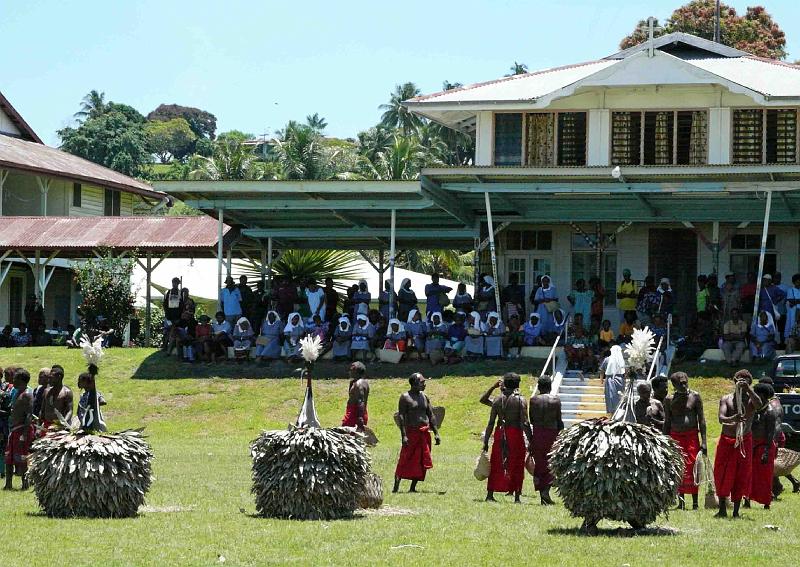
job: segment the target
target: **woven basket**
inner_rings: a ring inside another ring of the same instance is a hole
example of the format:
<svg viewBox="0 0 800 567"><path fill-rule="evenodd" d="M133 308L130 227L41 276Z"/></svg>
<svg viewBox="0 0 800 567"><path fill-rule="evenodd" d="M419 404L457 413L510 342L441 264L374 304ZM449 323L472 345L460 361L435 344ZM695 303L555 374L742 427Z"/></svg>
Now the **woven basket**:
<svg viewBox="0 0 800 567"><path fill-rule="evenodd" d="M784 448L778 448L774 468L774 476L777 477L789 475L800 463L800 452L799 452Z"/></svg>
<svg viewBox="0 0 800 567"><path fill-rule="evenodd" d="M488 479L490 471L490 465L488 453L486 451L482 451L479 456L476 462L473 473L474 477L479 481L483 481Z"/></svg>

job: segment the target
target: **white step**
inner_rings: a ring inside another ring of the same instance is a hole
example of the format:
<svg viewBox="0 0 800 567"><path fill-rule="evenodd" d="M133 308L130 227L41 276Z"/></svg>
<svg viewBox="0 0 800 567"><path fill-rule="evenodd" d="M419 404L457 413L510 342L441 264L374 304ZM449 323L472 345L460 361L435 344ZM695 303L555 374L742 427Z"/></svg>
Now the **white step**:
<svg viewBox="0 0 800 567"><path fill-rule="evenodd" d="M580 400L589 402L590 401L605 401L605 396L601 393L587 393L573 392L563 392L559 393L559 397L563 402L576 401Z"/></svg>

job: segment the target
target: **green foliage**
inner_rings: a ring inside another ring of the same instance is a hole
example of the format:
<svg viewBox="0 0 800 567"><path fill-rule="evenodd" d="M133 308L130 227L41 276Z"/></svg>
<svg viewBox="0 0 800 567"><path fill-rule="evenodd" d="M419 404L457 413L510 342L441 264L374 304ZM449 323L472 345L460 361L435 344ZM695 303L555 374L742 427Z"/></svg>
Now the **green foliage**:
<svg viewBox="0 0 800 567"><path fill-rule="evenodd" d="M198 209L192 207L181 201L176 200L173 205L173 206L167 209L167 216L202 216L205 214Z"/></svg>
<svg viewBox="0 0 800 567"><path fill-rule="evenodd" d="M744 15L740 16L733 7L720 2L720 35L721 43L758 56L774 59L784 59L786 55L785 47L786 43L785 34L763 6L748 7ZM676 32L684 32L710 40L714 40L715 0L692 0L674 11L661 29L655 31L654 36ZM640 20L634 32L620 41L620 48L625 49L642 43L648 39L647 20Z"/></svg>
<svg viewBox="0 0 800 567"><path fill-rule="evenodd" d="M362 438L345 429L293 428L287 431L265 431L251 444L253 492L256 497L256 509L259 514L266 517L308 520L329 520L351 517L356 509L363 493L370 466L370 460Z"/></svg>
<svg viewBox="0 0 800 567"><path fill-rule="evenodd" d="M514 61L513 65L509 69L510 73L509 73L504 76L508 77L528 73L528 65Z"/></svg>
<svg viewBox="0 0 800 567"><path fill-rule="evenodd" d="M80 121L90 118L95 118L103 114L106 109L105 93L92 89L82 100L80 110L74 114L74 117Z"/></svg>
<svg viewBox="0 0 800 567"><path fill-rule="evenodd" d="M144 118L132 107L111 102L107 104L101 114L95 116L95 111L87 110L87 119L77 127L66 127L58 131L62 150L131 176L141 175L145 165L152 160L147 145L147 136L143 126Z"/></svg>
<svg viewBox="0 0 800 567"><path fill-rule="evenodd" d="M197 108L173 104L161 104L154 110L147 115L147 121L165 121L177 118L184 118L198 138L206 138L213 139L216 131L216 117L212 114L208 112Z"/></svg>
<svg viewBox="0 0 800 567"><path fill-rule="evenodd" d="M154 347L161 347L161 342L162 332L165 316L161 302L157 300L151 302L151 342ZM145 347L145 332L146 316L144 308L140 308L135 314L140 321L141 325L139 334L133 342L137 347Z"/></svg>
<svg viewBox="0 0 800 567"><path fill-rule="evenodd" d="M457 250L436 249L432 250L407 250L398 256L397 262L399 266L414 271L428 274L437 273L446 278L467 283L474 280L474 251L462 252Z"/></svg>
<svg viewBox="0 0 800 567"><path fill-rule="evenodd" d="M152 450L139 431L124 431L117 434L91 434L81 431L55 430L33 443L28 474L41 509L50 517L124 518L136 515L152 482L151 464L153 457Z"/></svg>
<svg viewBox="0 0 800 567"><path fill-rule="evenodd" d="M312 115L308 115L306 118L306 124L311 128L319 132L321 132L325 130L328 124L324 117L320 116L317 112Z"/></svg>
<svg viewBox="0 0 800 567"><path fill-rule="evenodd" d="M405 135L410 135L423 123L423 119L417 115L410 112L408 108L403 105L403 101L419 96L421 92L417 86L411 82L407 82L396 86L391 95L388 103L380 105L379 109L384 111L381 117L381 125L388 128L399 129Z"/></svg>
<svg viewBox="0 0 800 567"><path fill-rule="evenodd" d="M220 180L234 180L257 179L259 175L259 170L256 164L257 157L253 152L251 147L244 144L239 140L234 138L225 138L215 142L212 156L207 158L203 157L198 159L196 168L191 172L191 177L197 179Z"/></svg>
<svg viewBox="0 0 800 567"><path fill-rule="evenodd" d="M168 163L172 157L180 160L187 156L192 149L196 136L185 119L181 118L176 118L166 121L154 121L146 123L145 130L148 137L148 150L157 156L162 164Z"/></svg>
<svg viewBox="0 0 800 567"><path fill-rule="evenodd" d="M308 125L290 121L281 133L276 141L272 159L279 165L282 179L292 180L326 180L336 178L338 174L347 169L340 160L343 156L342 150L326 143L320 131Z"/></svg>
<svg viewBox="0 0 800 567"><path fill-rule="evenodd" d="M81 308L89 326L101 315L108 319L110 327L116 331L118 336L122 336L124 329L134 312L134 295L131 291L130 282L136 260L132 257L113 257L110 251L106 251L98 258L92 258L73 267L76 282L80 287L82 298Z"/></svg>
<svg viewBox="0 0 800 567"><path fill-rule="evenodd" d="M359 277L356 261L358 257L356 252L345 250L290 249L285 251L277 261L273 263L272 269L275 277L287 277L295 281L306 281L311 278L321 283L326 277L332 277L337 284L343 280L353 280ZM260 279L261 268L259 263L255 261L253 263L237 262L233 263L237 273L247 275L251 281Z"/></svg>
<svg viewBox="0 0 800 567"><path fill-rule="evenodd" d="M254 138L253 134L248 133L238 130L230 130L225 132L220 133L217 137L217 141L232 141L241 143L250 140Z"/></svg>
<svg viewBox="0 0 800 567"><path fill-rule="evenodd" d="M600 519L608 519L627 522L637 529L653 522L658 515L666 513L676 501L678 488L683 478L684 462L681 451L675 441L650 427L621 421L615 423L605 418L585 421L561 432L553 446L550 456L550 465L558 492L572 516L584 518L584 526L594 527Z"/></svg>

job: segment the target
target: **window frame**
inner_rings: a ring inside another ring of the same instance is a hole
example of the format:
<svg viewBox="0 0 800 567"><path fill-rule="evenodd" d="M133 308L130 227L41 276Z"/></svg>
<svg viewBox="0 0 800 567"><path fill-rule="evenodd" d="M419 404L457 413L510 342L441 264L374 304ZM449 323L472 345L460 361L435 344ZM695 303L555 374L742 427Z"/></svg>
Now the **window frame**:
<svg viewBox="0 0 800 567"><path fill-rule="evenodd" d="M628 165L628 167L684 167L692 164L677 164L678 146L678 112L704 112L706 116L706 127L705 164L697 165L708 165L710 156L710 136L708 128L710 117L710 109L698 107L678 108L664 108L660 107L650 108L623 108L609 109L609 123L607 144L608 150L607 158L609 165L613 166L613 118L613 113L640 113L639 135L640 141L638 165ZM659 166L644 163L645 145L645 124L646 113L657 113L659 112L669 112L673 113L672 142L672 155L671 164ZM618 165L625 167L624 163Z"/></svg>
<svg viewBox="0 0 800 567"><path fill-rule="evenodd" d="M760 110L762 115L761 150L761 165L773 165L796 164L800 164L800 107L794 106L766 107L762 106L733 106L729 107L730 113L730 118L728 146L731 165L757 165L759 164L737 163L734 159L734 114L736 110ZM795 154L795 162L777 162L771 163L767 162L767 115L769 110L793 110L796 115Z"/></svg>
<svg viewBox="0 0 800 567"><path fill-rule="evenodd" d="M501 111L492 113L492 158L491 163L493 167L584 167L588 166L589 151L591 131L591 123L588 109L560 109L558 110L539 110L535 111L513 110ZM553 132L554 163L547 166L527 166L528 157L527 152L527 116L532 114L553 114L554 125ZM584 166L559 165L558 139L559 119L559 114L573 114L580 113L585 114ZM502 114L520 114L522 131L520 152L521 162L520 166L497 165L495 148L496 134L496 117Z"/></svg>
<svg viewBox="0 0 800 567"><path fill-rule="evenodd" d="M82 208L82 184L79 182L73 182L72 191L72 207L77 208Z"/></svg>
<svg viewBox="0 0 800 567"><path fill-rule="evenodd" d="M113 189L105 188L104 191L104 216L109 217L117 217L121 216L121 191ZM109 212L109 193L111 196L111 212Z"/></svg>

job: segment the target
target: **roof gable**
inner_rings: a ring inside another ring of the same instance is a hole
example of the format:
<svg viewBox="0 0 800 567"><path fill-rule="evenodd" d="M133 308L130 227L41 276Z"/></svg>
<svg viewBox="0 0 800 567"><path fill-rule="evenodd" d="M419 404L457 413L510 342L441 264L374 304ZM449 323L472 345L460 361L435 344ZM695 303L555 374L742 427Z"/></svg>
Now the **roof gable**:
<svg viewBox="0 0 800 567"><path fill-rule="evenodd" d="M748 53L704 38L681 32L674 32L654 38L652 45L655 49L675 55L683 59L718 57L740 57L749 55ZM624 59L642 51L647 51L650 47L650 41L645 41L637 45L608 56L604 59Z"/></svg>
<svg viewBox="0 0 800 567"><path fill-rule="evenodd" d="M0 110L16 128L17 132L3 132L0 129L0 134L14 135L35 143L42 144L42 141L34 131L22 117L4 95L0 91Z"/></svg>

